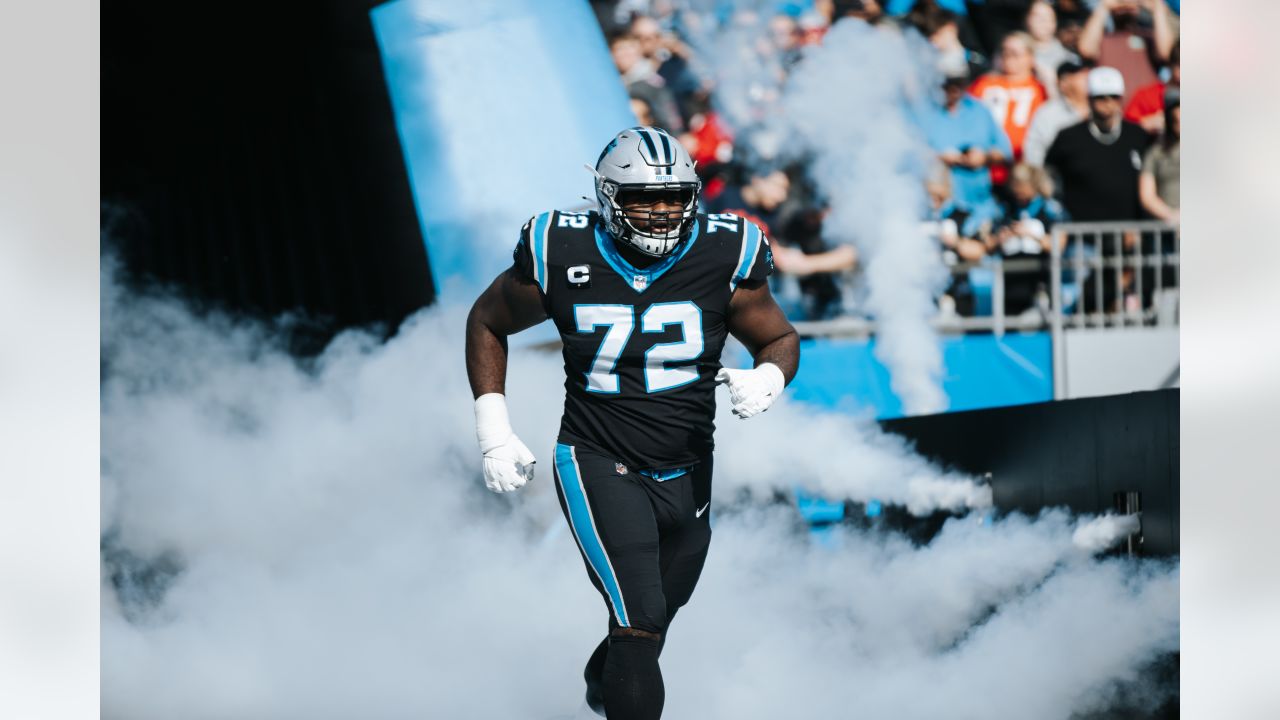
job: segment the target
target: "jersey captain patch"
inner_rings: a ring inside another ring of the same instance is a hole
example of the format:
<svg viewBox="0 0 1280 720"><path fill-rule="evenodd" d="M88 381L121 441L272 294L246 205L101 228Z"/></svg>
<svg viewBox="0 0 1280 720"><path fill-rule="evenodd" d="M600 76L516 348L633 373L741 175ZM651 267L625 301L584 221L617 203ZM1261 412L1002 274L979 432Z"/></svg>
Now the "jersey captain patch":
<svg viewBox="0 0 1280 720"><path fill-rule="evenodd" d="M573 288L590 288L590 265L576 265L568 268L566 273L569 286Z"/></svg>

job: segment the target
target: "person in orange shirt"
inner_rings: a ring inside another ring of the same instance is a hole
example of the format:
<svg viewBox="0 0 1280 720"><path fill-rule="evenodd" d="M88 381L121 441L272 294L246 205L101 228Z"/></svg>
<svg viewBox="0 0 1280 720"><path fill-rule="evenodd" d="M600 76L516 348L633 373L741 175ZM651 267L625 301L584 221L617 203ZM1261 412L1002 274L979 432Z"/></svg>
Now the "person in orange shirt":
<svg viewBox="0 0 1280 720"><path fill-rule="evenodd" d="M1034 40L1026 32L1017 31L1009 34L1003 39L997 61L997 70L983 75L970 86L969 93L984 103L991 111L997 123L1002 126L1011 141L1015 161L1020 160L1025 137L1035 112L1050 96L1035 74Z"/></svg>

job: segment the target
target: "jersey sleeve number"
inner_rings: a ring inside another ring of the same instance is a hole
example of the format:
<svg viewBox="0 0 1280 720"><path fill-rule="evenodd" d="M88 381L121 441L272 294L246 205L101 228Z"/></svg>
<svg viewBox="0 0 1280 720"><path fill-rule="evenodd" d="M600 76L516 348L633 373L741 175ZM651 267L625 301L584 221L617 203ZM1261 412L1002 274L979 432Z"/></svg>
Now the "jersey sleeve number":
<svg viewBox="0 0 1280 720"><path fill-rule="evenodd" d="M739 217L732 213L708 214L708 235L722 229L736 232L738 228Z"/></svg>
<svg viewBox="0 0 1280 720"><path fill-rule="evenodd" d="M668 364L695 360L703 353L704 345L701 311L694 302L684 302L653 304L640 315L641 333L662 333L669 325L681 326L682 340L655 344L645 354L645 390L649 393L664 391L696 381L698 377L697 366L685 365L670 368ZM597 327L603 326L607 329L586 378L587 392L614 394L620 392L619 376L613 370L634 329L636 309L629 305L578 305L574 307L576 330L581 333L594 333Z"/></svg>
<svg viewBox="0 0 1280 720"><path fill-rule="evenodd" d="M584 213L558 212L558 227L569 227L579 229L586 228L589 222L588 215Z"/></svg>

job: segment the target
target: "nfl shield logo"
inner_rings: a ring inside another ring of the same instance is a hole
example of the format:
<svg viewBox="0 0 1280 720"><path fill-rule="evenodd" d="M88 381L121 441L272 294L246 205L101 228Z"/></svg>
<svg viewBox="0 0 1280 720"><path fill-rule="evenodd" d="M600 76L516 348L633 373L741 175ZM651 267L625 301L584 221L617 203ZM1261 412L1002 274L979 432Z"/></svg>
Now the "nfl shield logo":
<svg viewBox="0 0 1280 720"><path fill-rule="evenodd" d="M615 470L618 475L627 475L628 471L627 467L623 464L619 462L615 462Z"/></svg>
<svg viewBox="0 0 1280 720"><path fill-rule="evenodd" d="M633 278L633 287L638 290L643 290L647 285L648 278L644 275L636 274Z"/></svg>

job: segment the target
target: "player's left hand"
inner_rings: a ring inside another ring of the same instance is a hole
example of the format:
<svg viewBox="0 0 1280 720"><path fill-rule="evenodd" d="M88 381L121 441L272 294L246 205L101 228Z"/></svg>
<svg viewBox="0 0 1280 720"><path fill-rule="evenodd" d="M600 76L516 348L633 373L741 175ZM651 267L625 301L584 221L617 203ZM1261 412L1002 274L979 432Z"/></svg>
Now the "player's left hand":
<svg viewBox="0 0 1280 720"><path fill-rule="evenodd" d="M785 386L785 378L780 368L771 363L764 363L753 369L736 369L722 368L715 377L716 382L727 383L733 405L732 412L741 419L749 418L765 411L776 401Z"/></svg>

